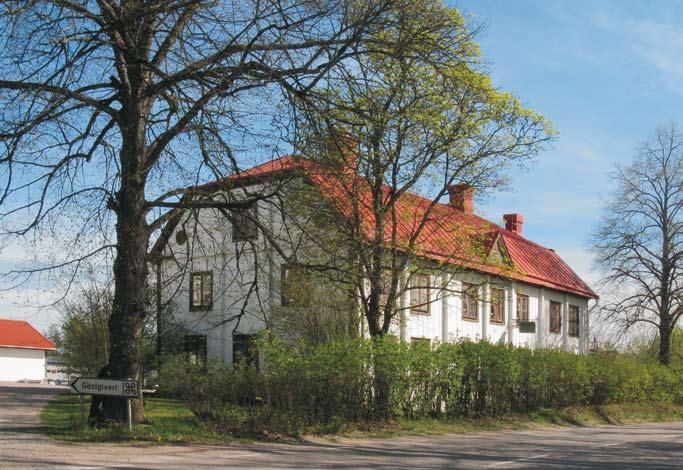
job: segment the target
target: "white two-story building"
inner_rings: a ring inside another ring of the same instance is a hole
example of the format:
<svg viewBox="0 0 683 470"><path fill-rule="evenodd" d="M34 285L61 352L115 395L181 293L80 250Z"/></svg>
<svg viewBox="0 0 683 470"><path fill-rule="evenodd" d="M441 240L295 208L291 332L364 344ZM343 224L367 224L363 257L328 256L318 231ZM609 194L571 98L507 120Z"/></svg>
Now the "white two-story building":
<svg viewBox="0 0 683 470"><path fill-rule="evenodd" d="M578 353L587 352L589 333L588 303L598 297L554 251L524 238L522 229L524 220L521 214L505 214L503 227L474 214L471 188L459 185L449 188L450 202L435 207L435 222L425 228L423 257L427 265L430 261L441 268L412 274L409 281L420 287L404 290L391 332L405 341L455 341L465 338L536 348L557 348ZM270 325L271 315L285 304L284 281L289 264L287 257L295 249L302 250L298 234L303 224L299 206L296 225L288 223L292 217L279 194L287 186L302 181L320 192L320 198L334 198L334 182L315 170L310 162L290 155L250 169L232 177L203 186L202 191L215 194L217 201L230 192L230 200L254 200L252 204L238 210L201 209L177 215L167 224L155 246L161 300L169 309L175 321L183 324L187 333L184 340L185 351L195 359L220 358L230 363L240 354L249 356L251 336ZM470 227L486 240L487 262L469 260L460 250L462 227ZM399 210L411 215L430 202L419 195L408 193L401 200Z"/></svg>

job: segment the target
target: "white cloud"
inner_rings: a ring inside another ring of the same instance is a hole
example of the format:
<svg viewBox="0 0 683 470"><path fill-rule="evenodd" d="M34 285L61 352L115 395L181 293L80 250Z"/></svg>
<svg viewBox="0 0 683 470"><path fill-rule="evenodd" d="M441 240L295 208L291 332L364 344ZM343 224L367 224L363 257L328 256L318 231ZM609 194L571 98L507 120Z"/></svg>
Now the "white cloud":
<svg viewBox="0 0 683 470"><path fill-rule="evenodd" d="M593 256L591 253L586 250L579 247L567 245L554 248L557 254L587 283L594 289L598 284L600 277L599 273L592 270Z"/></svg>
<svg viewBox="0 0 683 470"><path fill-rule="evenodd" d="M678 24L669 23L664 20L658 20L623 17L617 12L598 11L594 16L593 21L594 25L604 31L623 38L628 46L628 52L642 60L656 71L658 79L672 92L683 94L683 63L681 59L683 55L683 28ZM633 70L638 68L638 63L634 60L631 66Z"/></svg>
<svg viewBox="0 0 683 470"><path fill-rule="evenodd" d="M35 327L44 332L53 324L58 324L60 320L60 315L55 306L49 305L58 298L58 293L46 290L34 289L12 289L14 290L0 292L0 318L20 320L24 320L30 323Z"/></svg>

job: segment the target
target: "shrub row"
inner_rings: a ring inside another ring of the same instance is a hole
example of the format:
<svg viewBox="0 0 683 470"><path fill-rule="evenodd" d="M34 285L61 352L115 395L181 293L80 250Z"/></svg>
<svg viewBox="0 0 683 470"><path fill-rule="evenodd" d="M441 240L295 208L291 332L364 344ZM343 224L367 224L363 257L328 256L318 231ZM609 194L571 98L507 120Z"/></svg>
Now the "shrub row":
<svg viewBox="0 0 683 470"><path fill-rule="evenodd" d="M555 350L534 350L477 342L444 343L435 346L402 344L390 338L378 340L353 339L312 346L304 344L290 345L276 339L263 337L258 345L262 361L260 370L240 365L234 367L210 362L204 370L193 367L179 359L168 361L160 376L162 391L187 400L194 414L224 431L235 433L260 433L266 431L294 434L310 426L335 428L345 423L369 422L400 417L411 419L427 417L488 417L575 405L594 405L647 402L683 403L683 369L641 363L624 355L614 353L580 356Z"/></svg>

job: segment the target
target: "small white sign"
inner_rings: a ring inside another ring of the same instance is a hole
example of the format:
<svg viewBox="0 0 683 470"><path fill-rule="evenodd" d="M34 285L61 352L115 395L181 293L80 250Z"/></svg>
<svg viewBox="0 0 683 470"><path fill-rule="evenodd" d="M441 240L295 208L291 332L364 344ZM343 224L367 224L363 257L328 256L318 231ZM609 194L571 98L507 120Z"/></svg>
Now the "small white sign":
<svg viewBox="0 0 683 470"><path fill-rule="evenodd" d="M132 398L138 397L139 393L139 389L138 382L133 380L109 379L96 378L78 377L70 384L72 388L76 393L83 394L99 395L116 396Z"/></svg>

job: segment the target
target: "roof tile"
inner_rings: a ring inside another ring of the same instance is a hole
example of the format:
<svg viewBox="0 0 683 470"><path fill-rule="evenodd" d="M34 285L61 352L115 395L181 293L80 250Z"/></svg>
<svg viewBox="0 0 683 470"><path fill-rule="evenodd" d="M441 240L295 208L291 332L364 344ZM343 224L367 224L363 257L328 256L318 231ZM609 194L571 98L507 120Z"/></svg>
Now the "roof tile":
<svg viewBox="0 0 683 470"><path fill-rule="evenodd" d="M4 319L0 319L0 347L33 349L54 350L56 349L55 345L32 326L25 321Z"/></svg>
<svg viewBox="0 0 683 470"><path fill-rule="evenodd" d="M427 258L525 282L529 284L550 288L590 298L597 298L595 292L552 250L541 246L519 235L476 215L465 213L449 205L439 203L433 207L425 224L415 242L415 252ZM225 182L251 178L272 176L288 171L303 170L313 182L323 189L322 194L333 202L341 213L347 216L357 210L365 226L366 235L372 236L374 226L370 191L364 187L360 177L354 180L357 202L352 203L346 195L350 194L347 181L341 181L337 173L333 175L308 161L294 156L289 155L251 168L228 178ZM400 197L395 206L398 212L396 231L399 243L407 244L418 231L421 222L432 201L416 194L407 192ZM488 257L488 251L499 235L502 239L513 266L492 265ZM393 224L385 220L387 227L384 237L389 242L393 229ZM387 185L384 190L387 197L391 189Z"/></svg>

